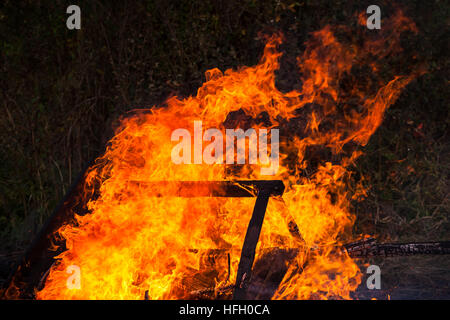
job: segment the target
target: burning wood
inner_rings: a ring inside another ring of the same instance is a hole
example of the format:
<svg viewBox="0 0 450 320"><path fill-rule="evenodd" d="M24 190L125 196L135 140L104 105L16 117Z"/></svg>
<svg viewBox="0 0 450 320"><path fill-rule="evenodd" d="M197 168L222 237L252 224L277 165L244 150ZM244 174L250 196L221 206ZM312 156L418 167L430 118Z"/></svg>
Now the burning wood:
<svg viewBox="0 0 450 320"><path fill-rule="evenodd" d="M147 182L131 181L128 183L137 188L143 188L148 192L148 196L163 197L163 196L188 198L195 197L255 197L259 190L267 190L270 196L280 196L283 194L285 187L282 181L278 180L237 180L233 181L155 181Z"/></svg>
<svg viewBox="0 0 450 320"><path fill-rule="evenodd" d="M429 254L450 254L450 241L436 242L399 243L391 243L377 244L375 240L372 238L368 241L364 241L346 245L345 248L351 257L358 258L377 256L403 256Z"/></svg>

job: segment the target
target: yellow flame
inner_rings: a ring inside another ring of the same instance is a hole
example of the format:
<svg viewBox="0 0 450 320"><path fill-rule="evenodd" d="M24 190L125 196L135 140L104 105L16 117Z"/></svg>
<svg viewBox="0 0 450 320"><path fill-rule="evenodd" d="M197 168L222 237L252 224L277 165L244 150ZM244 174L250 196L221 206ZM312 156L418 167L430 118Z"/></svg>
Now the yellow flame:
<svg viewBox="0 0 450 320"><path fill-rule="evenodd" d="M263 179L257 165L243 165L238 168L219 164L213 165L200 164L176 165L171 160L171 133L178 128L192 128L194 120L202 120L204 128L227 129L227 118L233 119L234 127L280 128L282 135L280 145L281 167L277 174L270 179L282 179L287 187L283 197L284 202L270 199L257 249L257 261L265 248L299 248L299 241L289 231L289 221L295 221L303 238L302 249L288 264L287 272L273 298L280 299L292 298L305 299L349 298L362 279L356 263L346 254L336 254L332 248L352 239L351 231L355 218L350 211L350 199L356 195L350 193L347 184L351 174L347 169L361 153L355 149L343 152L348 144L365 145L381 122L385 111L397 98L401 91L415 75L399 76L386 82L377 79L375 92L360 79L349 77L354 66L367 65L375 72L377 67L376 57L398 52L399 31L416 30L414 24L400 13L383 26L385 34L382 40L368 40L358 46L347 46L338 42L331 26L313 33L298 61L303 85L300 91L280 92L275 85L275 72L279 67L280 54L277 48L282 41L280 33L268 37L263 56L257 65L223 72L215 68L206 72L206 81L198 90L197 95L182 99L175 97L168 99L165 106L142 111L131 117L124 119L104 154L89 171L86 177L85 198L90 213L76 218L76 223L63 226L58 232L66 241L67 249L57 257L57 263L52 267L43 289L36 294L39 299L143 299L146 290L150 299L176 299L189 297L189 293L201 283L203 287L217 287L234 283L242 244L255 198L193 198L157 197L145 182L157 181ZM324 146L334 155L334 159L323 160L309 173L311 162L306 153L314 146ZM66 284L68 275L65 268L75 264L81 269L81 289L69 289ZM230 276L228 280L228 263L226 254L211 255L212 248L230 253ZM245 114L247 121L229 115L239 111ZM351 85L343 89L340 82L346 76ZM264 114L268 121L259 121ZM357 194L365 194L361 187ZM294 129L284 129L294 124Z"/></svg>

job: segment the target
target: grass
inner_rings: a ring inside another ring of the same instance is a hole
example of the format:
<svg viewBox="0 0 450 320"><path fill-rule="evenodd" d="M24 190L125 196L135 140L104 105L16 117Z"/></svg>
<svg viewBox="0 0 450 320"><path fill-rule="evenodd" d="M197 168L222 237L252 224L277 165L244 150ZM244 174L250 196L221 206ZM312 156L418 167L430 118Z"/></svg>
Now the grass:
<svg viewBox="0 0 450 320"><path fill-rule="evenodd" d="M366 219L362 219L360 225L371 225L372 233L379 234L388 239L417 240L446 239L449 231L448 213L450 212L450 203L449 192L450 188L449 163L450 149L448 131L448 111L440 107L443 101L448 101L448 91L441 74L437 73L426 75L414 82L400 98L394 107L387 112L385 121L373 137L365 150L366 154L359 163L358 169L363 173L369 173L368 185L371 189L369 196L363 205L362 211L375 213Z"/></svg>
<svg viewBox="0 0 450 320"><path fill-rule="evenodd" d="M136 2L124 1L105 4L99 1L79 2L82 9L82 30L70 31L65 28L67 1L4 1L0 6L1 67L0 76L0 146L0 252L10 261L26 247L84 166L103 149L119 116L136 107L147 107L160 102L170 94L188 95L194 93L204 80L204 71L213 67L226 68L256 64L264 44L256 39L259 31L281 30L293 40L286 46L299 55L308 33L330 24L352 23L353 13L364 11L370 1L334 1L332 6L326 1L253 1L181 1L176 5L161 0ZM412 50L430 67L427 74L411 83L394 106L387 113L383 124L369 142L355 170L366 177L371 188L367 199L355 207L358 217L356 229L388 239L444 239L449 233L449 142L447 24L449 5L443 1L414 1L400 1L407 14L416 22L421 33L420 39L404 43L405 50ZM406 67L394 56L387 66ZM382 12L392 10L388 1L381 1Z"/></svg>

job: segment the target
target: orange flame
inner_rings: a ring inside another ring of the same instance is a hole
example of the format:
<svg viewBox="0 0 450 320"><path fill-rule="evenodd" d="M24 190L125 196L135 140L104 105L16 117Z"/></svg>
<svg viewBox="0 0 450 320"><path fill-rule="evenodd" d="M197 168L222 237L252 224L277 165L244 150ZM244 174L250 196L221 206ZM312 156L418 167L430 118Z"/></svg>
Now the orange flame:
<svg viewBox="0 0 450 320"><path fill-rule="evenodd" d="M287 262L287 271L275 294L275 299L348 298L362 280L359 268L347 254L335 254L334 248L352 239L351 231L355 218L350 211L350 199L354 197L347 185L352 173L347 169L361 153L353 146L365 144L381 123L385 110L395 102L401 91L416 75L397 76L390 80L357 78L352 75L355 68L367 67L374 74L378 69L377 59L399 52L399 30L416 30L414 24L399 12L389 23L384 23L383 39L368 40L361 44L345 45L338 41L334 30L343 31L345 27L333 28L329 26L311 35L303 55L297 58L303 84L301 91L280 92L275 85L275 72L279 67L280 53L277 48L282 42L282 36L278 34L268 37L263 56L257 65L222 72L216 68L206 71L206 81L198 90L197 95L183 99L173 97L167 100L166 106L137 112L134 116L124 119L104 154L89 171L86 180L85 197L90 214L76 217L76 223L63 226L58 232L66 241L67 250L57 257L57 262L51 269L44 288L36 294L38 299L143 299L146 290L150 299L176 299L189 297L189 292L200 287L219 287L234 283L244 236L255 199L156 197L145 183L153 181L264 179L256 165L231 166L220 164L209 165L205 164L176 165L171 160L171 133L178 128L192 128L194 120L202 120L204 128L280 128L280 171L270 178L283 180L286 186L283 202L270 199L257 249L256 261L267 248L302 248L295 257ZM80 266L81 289L67 288L67 268L70 264ZM315 165L309 156L315 148L325 148L333 156L329 159L319 159ZM289 220L295 221L303 238L302 244L290 234ZM230 253L230 276L226 255L207 255L214 249L225 250ZM93 190L98 190L98 196L93 196Z"/></svg>

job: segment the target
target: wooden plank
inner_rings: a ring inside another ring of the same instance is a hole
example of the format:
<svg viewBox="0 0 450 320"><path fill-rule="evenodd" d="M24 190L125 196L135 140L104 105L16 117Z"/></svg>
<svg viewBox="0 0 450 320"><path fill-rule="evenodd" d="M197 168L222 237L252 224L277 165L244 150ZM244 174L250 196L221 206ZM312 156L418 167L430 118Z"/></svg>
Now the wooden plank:
<svg viewBox="0 0 450 320"><path fill-rule="evenodd" d="M148 196L163 197L169 196L178 197L255 197L260 189L264 189L269 190L271 196L281 196L285 188L283 182L279 180L236 180L234 181L129 181L128 184L134 187L148 189Z"/></svg>
<svg viewBox="0 0 450 320"><path fill-rule="evenodd" d="M239 263L233 299L238 300L246 299L246 290L251 277L251 271L255 256L255 252L264 219L266 209L270 195L270 191L266 189L259 190L252 216L248 226Z"/></svg>

